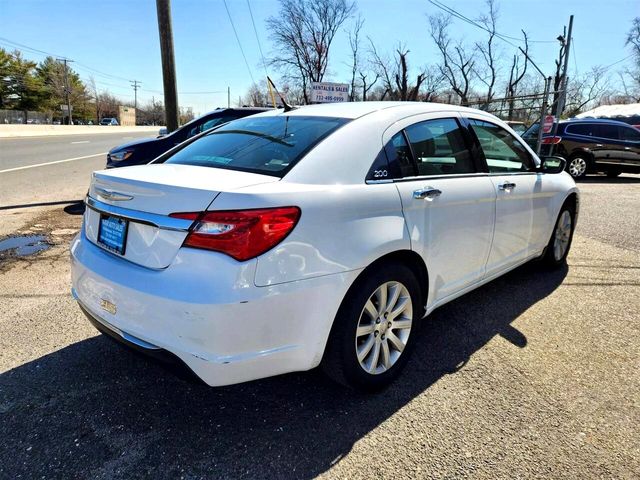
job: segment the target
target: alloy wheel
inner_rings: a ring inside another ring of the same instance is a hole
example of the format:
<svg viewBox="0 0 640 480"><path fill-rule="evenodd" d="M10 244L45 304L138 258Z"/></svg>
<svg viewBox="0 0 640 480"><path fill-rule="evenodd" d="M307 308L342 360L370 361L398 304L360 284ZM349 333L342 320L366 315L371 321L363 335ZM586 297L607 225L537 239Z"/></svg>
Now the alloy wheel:
<svg viewBox="0 0 640 480"><path fill-rule="evenodd" d="M379 286L368 299L360 315L356 331L355 346L356 354L360 365L367 373L375 375L386 372L395 364L402 354L407 344L412 327L413 309L411 297L405 285L396 281L389 281Z"/></svg>
<svg viewBox="0 0 640 480"><path fill-rule="evenodd" d="M569 173L574 177L582 177L585 173L587 168L587 164L585 159L580 157L575 157L570 161L569 166Z"/></svg>
<svg viewBox="0 0 640 480"><path fill-rule="evenodd" d="M556 227L553 247L554 251L554 257L557 262L564 257L568 247L570 239L572 227L572 220L570 212L565 209L560 216Z"/></svg>

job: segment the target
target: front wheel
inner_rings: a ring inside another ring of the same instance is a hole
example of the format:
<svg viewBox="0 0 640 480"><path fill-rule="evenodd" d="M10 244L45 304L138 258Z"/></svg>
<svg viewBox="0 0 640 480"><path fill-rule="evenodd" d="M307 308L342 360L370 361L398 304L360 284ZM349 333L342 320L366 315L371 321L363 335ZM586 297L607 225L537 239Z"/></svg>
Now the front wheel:
<svg viewBox="0 0 640 480"><path fill-rule="evenodd" d="M543 261L548 267L556 268L566 264L566 260L571 246L574 231L575 219L574 209L569 205L564 204L561 210L555 225L553 233L547 246Z"/></svg>
<svg viewBox="0 0 640 480"><path fill-rule="evenodd" d="M322 363L322 368L329 377L342 384L358 390L367 391L374 391L384 388L398 376L406 363L416 336L416 330L422 316L423 310L419 286L415 276L409 268L400 264L385 264L367 274L356 282L343 301L335 320Z"/></svg>
<svg viewBox="0 0 640 480"><path fill-rule="evenodd" d="M576 155L571 158L567 164L567 170L570 175L575 179L583 178L587 172L588 162L587 158L583 155Z"/></svg>

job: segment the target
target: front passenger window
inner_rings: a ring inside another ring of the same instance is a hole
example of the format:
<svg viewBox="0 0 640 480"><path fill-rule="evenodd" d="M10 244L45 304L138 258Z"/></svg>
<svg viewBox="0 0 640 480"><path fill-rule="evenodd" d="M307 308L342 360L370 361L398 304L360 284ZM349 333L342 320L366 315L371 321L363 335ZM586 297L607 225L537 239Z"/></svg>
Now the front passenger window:
<svg viewBox="0 0 640 480"><path fill-rule="evenodd" d="M473 119L468 119L477 137L483 151L490 173L509 173L534 171L535 164L531 156L519 140L504 129L492 123Z"/></svg>

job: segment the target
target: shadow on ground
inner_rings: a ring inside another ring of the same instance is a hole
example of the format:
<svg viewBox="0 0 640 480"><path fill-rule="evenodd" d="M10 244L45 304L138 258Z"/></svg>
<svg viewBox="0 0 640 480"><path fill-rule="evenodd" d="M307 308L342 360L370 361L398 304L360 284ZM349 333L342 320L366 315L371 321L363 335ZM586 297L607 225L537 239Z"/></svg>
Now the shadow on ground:
<svg viewBox="0 0 640 480"><path fill-rule="evenodd" d="M214 389L184 382L99 336L69 346L0 375L0 476L73 478L103 476L109 478L151 477L156 478L194 477L221 478L311 478L327 470L349 452L353 444L445 375L457 373L472 355L498 334L521 348L526 348L527 338L510 324L524 311L554 291L566 277L566 269L548 273L531 263L440 309L426 321L413 356L404 375L385 392L371 396L358 395L334 385L317 372L292 374L236 386Z"/></svg>

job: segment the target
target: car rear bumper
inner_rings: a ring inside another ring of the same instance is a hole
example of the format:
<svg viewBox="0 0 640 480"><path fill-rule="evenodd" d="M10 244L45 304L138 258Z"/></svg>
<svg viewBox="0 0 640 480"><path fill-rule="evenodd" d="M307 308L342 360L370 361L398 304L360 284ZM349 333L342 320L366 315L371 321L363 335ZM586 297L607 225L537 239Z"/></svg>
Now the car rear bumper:
<svg viewBox="0 0 640 480"><path fill-rule="evenodd" d="M241 263L219 253L183 248L170 266L163 270L151 270L134 264L105 251L88 241L82 232L73 241L71 247L73 291L81 307L97 328L118 341L147 355L172 359L184 364L208 385L217 386L232 384L294 371L309 370L320 363L331 326L343 297L360 271L351 271L265 287L256 287L254 283L255 260Z"/></svg>

